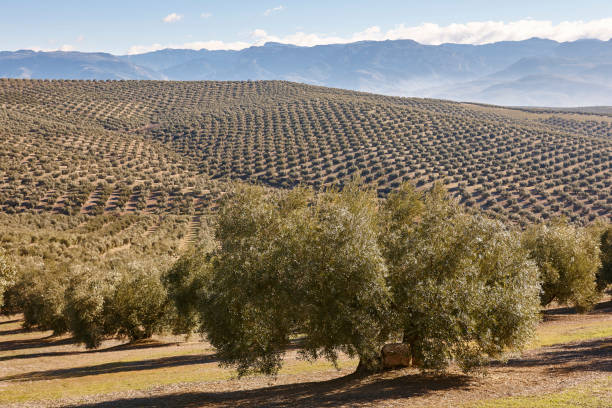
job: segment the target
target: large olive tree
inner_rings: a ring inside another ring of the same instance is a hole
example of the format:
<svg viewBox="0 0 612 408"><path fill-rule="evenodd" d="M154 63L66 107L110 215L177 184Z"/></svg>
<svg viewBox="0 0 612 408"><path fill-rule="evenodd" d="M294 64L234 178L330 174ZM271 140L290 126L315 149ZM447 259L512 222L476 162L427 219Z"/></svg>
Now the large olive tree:
<svg viewBox="0 0 612 408"><path fill-rule="evenodd" d="M527 259L527 253L522 249L519 235L505 227L502 223L467 213L451 199L441 187L437 185L423 197L405 185L399 192L391 195L385 206L385 233L382 240L389 270L388 282L392 295L397 328L402 334L402 342L408 344L413 364L424 369L443 369L454 359L466 370L481 364L486 358L500 356L504 350L520 348L531 335L537 322L539 308L537 295L539 290L536 266Z"/></svg>
<svg viewBox="0 0 612 408"><path fill-rule="evenodd" d="M539 284L535 265L528 260L518 235L500 223L466 213L439 188L423 196L406 184L382 206L374 195L351 184L342 191L328 191L318 194L302 189L285 192L270 192L257 187L239 186L227 196L220 210L217 231L219 247L210 257L183 259L167 274L166 280L178 308L195 301L201 329L217 349L221 362L237 367L240 375L253 371L274 374L280 368L285 351L292 345L297 346L306 358L324 357L336 362L339 351L360 357L360 369L373 370L381 367L381 347L388 342L402 341L408 346L411 362L424 369L442 369L454 359L468 370L488 357L500 355L504 350L518 348L528 339L537 321Z"/></svg>
<svg viewBox="0 0 612 408"><path fill-rule="evenodd" d="M364 367L370 368L377 364L378 352L387 335L385 328L388 295L384 277L386 269L377 242L376 196L351 186L342 192L330 191L315 196L311 191L299 189L286 193L269 193L257 187L239 187L228 196L219 213L217 236L221 246L212 259L210 280L201 309L203 329L224 363L236 366L240 375L252 371L274 374L280 368L284 353L296 338L301 338L299 343L303 356L313 359L322 356L335 362L340 351L359 356Z"/></svg>

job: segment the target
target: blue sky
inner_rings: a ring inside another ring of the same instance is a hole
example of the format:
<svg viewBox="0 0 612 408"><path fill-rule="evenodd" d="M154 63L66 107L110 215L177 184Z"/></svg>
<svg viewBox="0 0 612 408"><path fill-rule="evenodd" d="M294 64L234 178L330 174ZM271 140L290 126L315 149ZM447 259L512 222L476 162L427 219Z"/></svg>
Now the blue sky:
<svg viewBox="0 0 612 408"><path fill-rule="evenodd" d="M0 50L20 49L102 51L120 54L141 52L168 47L179 48L238 49L271 41L276 41L308 46L326 43L407 38L430 44L446 42L477 43L521 39L536 36L566 41L582 38L612 38L612 1L528 0L501 1L467 0L463 1L433 0L426 1L398 0L307 0L244 0L240 1L178 0L173 1L109 0L99 1L67 0L5 0L0 2Z"/></svg>

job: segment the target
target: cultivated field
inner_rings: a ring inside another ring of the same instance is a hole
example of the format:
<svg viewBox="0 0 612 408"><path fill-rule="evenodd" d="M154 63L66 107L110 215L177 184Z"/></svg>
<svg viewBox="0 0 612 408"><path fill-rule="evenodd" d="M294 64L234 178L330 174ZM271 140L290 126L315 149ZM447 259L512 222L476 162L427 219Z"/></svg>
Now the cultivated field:
<svg viewBox="0 0 612 408"><path fill-rule="evenodd" d="M555 299L589 311L610 282L612 235L602 221L612 221L612 113L605 109L525 109L412 98L397 98L276 81L238 82L58 81L0 79L0 286L5 317L0 318L0 406L54 406L131 407L191 406L296 406L571 407L608 407L612 396L612 302L609 295L586 315L550 303ZM477 354L496 357L530 337L542 304L545 308L535 338L523 354L485 365L488 376L459 369L477 367ZM383 372L384 355L379 346L391 341L410 346L410 368ZM275 378L251 373L275 373L274 353L288 348L287 359ZM352 355L359 355L362 363L377 363L375 373L365 377ZM205 332L210 344L193 334L188 339L167 334ZM375 191L365 191L355 184L337 191L354 179ZM341 350L336 367L322 357L332 357ZM236 369L255 369L239 380ZM315 189L287 191L302 184Z"/></svg>
<svg viewBox="0 0 612 408"><path fill-rule="evenodd" d="M68 214L141 213L203 215L214 206L227 180L251 180L273 187L291 187L301 183L318 187L341 184L357 175L384 195L408 179L423 188L440 179L464 204L518 223L564 215L575 221L591 221L599 217L612 219L612 115L602 112L513 109L412 98L398 98L274 81L248 82L47 81L0 79L0 206L5 213L44 212Z"/></svg>

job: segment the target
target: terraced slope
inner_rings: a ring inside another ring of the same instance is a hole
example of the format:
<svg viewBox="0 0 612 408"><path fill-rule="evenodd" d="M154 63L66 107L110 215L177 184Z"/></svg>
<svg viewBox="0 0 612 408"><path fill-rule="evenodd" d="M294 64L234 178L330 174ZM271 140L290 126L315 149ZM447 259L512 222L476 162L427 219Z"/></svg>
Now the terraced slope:
<svg viewBox="0 0 612 408"><path fill-rule="evenodd" d="M357 175L384 195L407 179L424 188L439 179L466 204L518 222L564 215L576 220L589 221L601 216L612 220L612 116L604 113L518 109L413 98L397 98L276 81L210 82L104 81L54 81L0 80L0 169L3 179L0 200L4 212L41 211L92 214L107 212L172 213L198 215L213 207L227 180L237 179L262 183L272 187L289 188L301 183L321 187L343 183Z"/></svg>

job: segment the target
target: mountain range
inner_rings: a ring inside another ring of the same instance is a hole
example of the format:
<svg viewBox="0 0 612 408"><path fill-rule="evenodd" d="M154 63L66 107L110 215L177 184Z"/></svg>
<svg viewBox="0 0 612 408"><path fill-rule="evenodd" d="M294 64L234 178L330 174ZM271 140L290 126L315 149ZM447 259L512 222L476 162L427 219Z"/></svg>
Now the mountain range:
<svg viewBox="0 0 612 408"><path fill-rule="evenodd" d="M454 44L424 45L411 40L373 41L305 47L275 43L255 46L238 51L223 51L168 49L137 55L117 56L105 53L16 51L0 53L0 77L59 79L101 79L214 80L253 80L276 79L393 95L427 97L505 105L558 107L612 105L612 41L588 40L560 43L555 41L535 38L530 40L476 45Z"/></svg>

